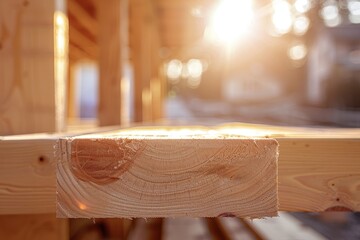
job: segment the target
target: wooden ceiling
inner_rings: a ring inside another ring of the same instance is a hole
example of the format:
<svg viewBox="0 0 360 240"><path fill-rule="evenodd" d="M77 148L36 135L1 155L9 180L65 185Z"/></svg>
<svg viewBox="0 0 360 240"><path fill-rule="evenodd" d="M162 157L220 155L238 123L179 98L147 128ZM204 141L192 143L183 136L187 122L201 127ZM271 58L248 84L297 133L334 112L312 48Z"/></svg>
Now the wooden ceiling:
<svg viewBox="0 0 360 240"><path fill-rule="evenodd" d="M168 52L175 52L196 42L202 39L205 26L205 17L215 0L142 0L149 1L153 9L155 14L158 32L152 34L159 34L160 47ZM70 60L75 61L83 59L91 59L96 60L98 57L98 34L99 30L97 14L96 0L68 0L69 33L70 39L69 50ZM131 14L136 10L132 5L133 0L129 0L129 19L131 19ZM131 39L134 26L133 22L129 21L129 39ZM199 16L194 13L195 9L199 9L203 16ZM131 51L132 44L129 40L129 46Z"/></svg>

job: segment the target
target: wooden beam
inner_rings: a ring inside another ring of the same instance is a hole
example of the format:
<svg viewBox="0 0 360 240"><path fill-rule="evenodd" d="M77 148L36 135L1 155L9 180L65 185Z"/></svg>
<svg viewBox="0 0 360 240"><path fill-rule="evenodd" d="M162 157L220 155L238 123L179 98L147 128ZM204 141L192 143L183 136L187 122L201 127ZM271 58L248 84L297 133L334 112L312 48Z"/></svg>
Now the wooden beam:
<svg viewBox="0 0 360 240"><path fill-rule="evenodd" d="M55 213L55 193L56 189L55 182L55 167L56 163L54 157L54 147L57 141L60 137L78 135L86 133L90 131L85 129L78 131L73 131L72 133L56 134L36 134L5 136L0 136L0 214L26 214ZM103 131L114 129L110 127L108 128L98 128L98 130ZM91 132L98 131L93 128Z"/></svg>
<svg viewBox="0 0 360 240"><path fill-rule="evenodd" d="M100 68L99 97L99 106L98 117L100 126L117 125L121 123L121 81L123 76L124 64L127 58L126 52L127 44L127 10L128 12L127 0L111 0L109 1L101 1L97 2L98 14L100 29L99 36L100 52L100 56L99 60Z"/></svg>
<svg viewBox="0 0 360 240"><path fill-rule="evenodd" d="M277 195L277 143L274 139L258 138L254 139L232 138L225 138L220 135L200 135L187 138L175 138L171 135L137 134L138 130L122 132L112 132L107 135L89 135L77 138L66 138L60 140L57 149L57 216L73 218L84 217L97 217L101 218L112 217L132 218L137 217L213 217L227 215L255 218L269 216L276 216L278 204Z"/></svg>
<svg viewBox="0 0 360 240"><path fill-rule="evenodd" d="M360 134L355 138L344 139L330 138L317 139L309 138L284 138L278 139L280 146L279 183L280 205L281 210L286 211L301 211L316 212L336 210L360 211L360 191L357 189L360 184ZM302 204L298 201L301 199Z"/></svg>
<svg viewBox="0 0 360 240"><path fill-rule="evenodd" d="M31 1L9 0L1 0L0 5L0 126L0 135L25 133L62 131L64 127L65 115L65 99L67 67L67 56L68 26L62 0L35 0ZM54 168L48 164L48 155L38 155L38 150L50 149L50 145L42 144L36 148L28 148L22 143L13 149L14 145L0 143L0 160L1 164L0 173L0 195L1 209L8 205L8 210L0 211L2 215L7 212L12 214L16 213L21 214L16 216L0 215L0 235L2 239L67 239L67 220L60 221L55 218L55 214L29 214L33 213L43 213L42 204L49 202L48 196L54 200L53 192L56 188L49 189L47 184L42 184L44 180L50 181L54 179ZM11 211L11 205L1 203L13 202L15 206L20 198L23 203L24 211L19 212L17 208ZM15 156L19 157L23 156L31 158L17 159L21 161L11 161ZM30 207L34 204L39 206L39 211L35 211ZM20 172L14 175L8 173L16 169ZM19 153L22 149L26 152ZM33 193L38 196L33 198ZM29 174L23 178L24 174ZM29 200L29 205L25 202ZM52 156L51 152L47 152Z"/></svg>
<svg viewBox="0 0 360 240"><path fill-rule="evenodd" d="M8 138L5 140L0 138L0 160L1 164L0 173L0 214L19 214L42 213L52 213L55 209L55 198L54 194L56 190L54 182L55 178L53 151L53 147L56 142L56 137L45 134L37 134L27 138Z"/></svg>
<svg viewBox="0 0 360 240"><path fill-rule="evenodd" d="M148 39L143 36L144 33L143 28L144 23L143 20L143 5L141 0L134 0L130 2L130 34L131 58L133 67L134 75L134 122L143 122L143 94L145 81L143 76L144 72L143 69L148 63L144 61L144 59L141 54L143 51L143 39Z"/></svg>
<svg viewBox="0 0 360 240"><path fill-rule="evenodd" d="M73 0L70 0L66 3L68 3L68 9L70 14L74 16L79 23L90 33L95 37L99 36L98 35L98 28L99 30L98 21L92 16L91 16L89 12L80 5L77 1Z"/></svg>
<svg viewBox="0 0 360 240"><path fill-rule="evenodd" d="M91 55L92 53L85 50L81 47L80 47L73 43L72 42L69 46L69 58L74 62L81 60L93 60L97 61L97 56L95 55Z"/></svg>
<svg viewBox="0 0 360 240"><path fill-rule="evenodd" d="M264 136L276 138L280 144L279 151L278 175L279 179L279 209L283 211L297 211L320 212L328 210L339 210L360 211L360 194L356 187L360 181L360 164L358 160L360 155L360 129L320 129L292 128L242 124L236 124L213 128L225 134L248 136ZM55 172L49 172L39 176L38 172L43 173L43 165L37 163L39 156L47 156L51 166L55 166L53 155L53 145L56 139L62 136L42 135L37 134L12 137L0 137L0 196L0 214L43 213L50 213L55 211ZM207 129L198 127L186 127L187 131L197 131ZM152 128L154 133L167 129L159 126ZM54 167L48 167L49 171L55 171ZM105 131L101 129L97 131Z"/></svg>
<svg viewBox="0 0 360 240"><path fill-rule="evenodd" d="M99 49L95 41L94 41L85 35L75 27L70 25L69 30L69 35L70 45L75 45L82 50L90 55L93 59L97 59L99 55Z"/></svg>

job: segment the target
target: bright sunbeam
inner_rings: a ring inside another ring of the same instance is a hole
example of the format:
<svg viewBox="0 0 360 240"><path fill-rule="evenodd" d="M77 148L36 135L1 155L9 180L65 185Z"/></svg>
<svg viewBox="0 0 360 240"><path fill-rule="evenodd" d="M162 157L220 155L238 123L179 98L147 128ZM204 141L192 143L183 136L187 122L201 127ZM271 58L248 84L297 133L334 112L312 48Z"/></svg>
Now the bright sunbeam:
<svg viewBox="0 0 360 240"><path fill-rule="evenodd" d="M272 4L273 10L272 22L275 28L276 33L281 35L284 34L288 33L291 29L293 22L293 18L291 10L291 6L287 1L281 0L273 0Z"/></svg>
<svg viewBox="0 0 360 240"><path fill-rule="evenodd" d="M245 35L250 31L254 13L253 11L252 0L222 0L216 8L213 13L208 27L205 34L205 37L212 41L220 42L228 45L232 45L241 39Z"/></svg>

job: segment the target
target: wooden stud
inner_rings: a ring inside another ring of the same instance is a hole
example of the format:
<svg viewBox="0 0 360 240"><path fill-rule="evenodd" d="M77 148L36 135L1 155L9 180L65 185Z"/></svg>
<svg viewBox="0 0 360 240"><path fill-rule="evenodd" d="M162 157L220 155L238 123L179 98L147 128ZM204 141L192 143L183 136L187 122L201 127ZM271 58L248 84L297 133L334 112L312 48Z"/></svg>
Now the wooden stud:
<svg viewBox="0 0 360 240"><path fill-rule="evenodd" d="M123 69L126 58L126 51L127 43L125 33L126 35L126 24L127 0L111 0L109 1L101 1L97 2L98 16L100 29L99 33L100 55L99 61L100 69L99 96L99 108L98 117L100 126L117 125L121 123L121 82L123 75Z"/></svg>
<svg viewBox="0 0 360 240"><path fill-rule="evenodd" d="M61 70L66 76L66 59L61 58L56 45L60 43L58 34L54 37L54 33L62 34L61 39L62 53L66 54L67 25L66 18L59 19L62 30L56 20L54 24L55 1L39 0L32 1L8 0L0 1L0 77L1 81L0 88L0 135L56 131L63 130L64 115L60 115L63 113L63 105L56 105L56 103L63 95L63 91L64 85L60 84L62 76L58 74L57 70L61 66Z"/></svg>
<svg viewBox="0 0 360 240"><path fill-rule="evenodd" d="M58 0L49 1L45 0L22 1L5 0L0 2L0 122L0 135L25 133L62 131L64 127L65 109L65 96L67 68L67 49L68 29L67 20L63 7L64 1ZM49 164L49 155L42 155L37 151L46 149L46 152L52 156L50 145L43 142L36 148L27 148L21 140L20 145L4 143L0 140L0 153L1 169L0 184L1 192L0 202L1 214L21 214L19 215L0 215L0 235L2 239L67 239L67 220L56 220L55 214L29 214L33 213L46 213L41 207L47 208L55 189L44 182L54 179L54 165ZM19 200L27 202L23 206L24 211L19 211L18 207L12 208ZM34 204L39 207L36 211L30 206ZM33 198L34 193L42 197ZM20 171L13 175L14 170Z"/></svg>
<svg viewBox="0 0 360 240"><path fill-rule="evenodd" d="M135 0L130 2L131 4L130 24L131 32L130 37L131 55L134 71L134 103L135 107L134 114L134 122L151 122L162 117L162 102L161 87L159 76L159 67L160 63L159 56L160 40L157 16L155 9L155 5L150 0Z"/></svg>

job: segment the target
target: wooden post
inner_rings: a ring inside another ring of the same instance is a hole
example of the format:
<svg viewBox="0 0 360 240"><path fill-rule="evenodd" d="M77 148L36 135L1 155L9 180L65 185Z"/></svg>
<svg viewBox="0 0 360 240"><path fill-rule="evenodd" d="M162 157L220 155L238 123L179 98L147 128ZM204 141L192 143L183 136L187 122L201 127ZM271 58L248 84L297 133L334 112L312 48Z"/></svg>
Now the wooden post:
<svg viewBox="0 0 360 240"><path fill-rule="evenodd" d="M147 0L135 0L131 2L130 10L131 9L130 25L132 33L130 37L131 44L131 55L134 71L134 101L135 105L134 118L134 122L150 122L159 117L159 111L161 104L159 100L161 86L158 76L159 57L158 55L160 43L159 42L159 34L157 26L156 12L151 1Z"/></svg>
<svg viewBox="0 0 360 240"><path fill-rule="evenodd" d="M38 0L26 1L1 0L0 5L0 135L8 135L26 133L63 131L64 127L65 94L67 71L67 41L68 27L63 0ZM32 210L20 212L10 212L17 215L0 215L0 222L1 228L0 233L1 239L67 239L67 220L56 220L55 214L22 215L28 213L32 213ZM51 167L39 149L30 150L39 157L39 165L43 165L43 172L34 174L40 179L46 179L53 174ZM27 161L26 166L17 166L22 172L31 169L39 169L31 163L38 159L22 159ZM0 157L1 165L11 160L11 156L6 156L7 149L3 149L4 156ZM22 174L12 176L15 181L23 181ZM7 192L1 192L1 199L7 199ZM26 185L40 183L30 181ZM1 176L9 176L4 172ZM21 151L21 147L16 150ZM20 189L16 189L17 194Z"/></svg>
<svg viewBox="0 0 360 240"><path fill-rule="evenodd" d="M100 126L113 125L121 124L121 82L123 75L123 67L127 57L126 49L127 45L127 0L110 0L108 1L98 1L97 3L99 24L99 45L100 49L99 60L100 71L99 94L99 113L98 117Z"/></svg>
<svg viewBox="0 0 360 240"><path fill-rule="evenodd" d="M67 29L67 20L63 18L64 14L56 11L55 1L37 0L32 1L8 0L2 0L0 4L0 125L0 135L58 131L63 129L64 115L64 104L58 106L56 102L63 101L65 84L67 60L67 40L65 36Z"/></svg>

